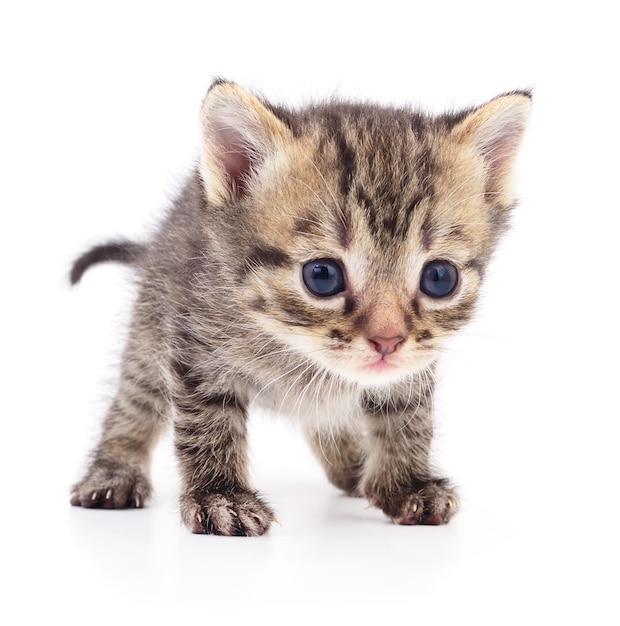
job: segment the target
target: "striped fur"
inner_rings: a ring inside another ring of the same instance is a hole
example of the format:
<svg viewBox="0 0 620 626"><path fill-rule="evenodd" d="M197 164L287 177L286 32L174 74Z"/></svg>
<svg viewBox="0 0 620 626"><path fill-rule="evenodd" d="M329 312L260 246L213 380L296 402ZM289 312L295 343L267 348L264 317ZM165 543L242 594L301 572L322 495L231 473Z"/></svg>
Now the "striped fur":
<svg viewBox="0 0 620 626"><path fill-rule="evenodd" d="M444 341L472 317L484 272L514 204L510 174L530 107L529 93L517 92L498 97L480 108L434 117L411 110L341 102L317 104L294 111L266 103L232 83L217 80L205 98L202 109L203 146L200 161L153 240L144 246L125 242L100 246L77 260L71 279L76 283L90 264L108 260L129 262L140 270L140 284L118 392L111 406L86 476L73 489L72 504L88 507L142 507L150 494L148 468L151 450L166 423L172 422L182 482L181 516L194 533L259 536L269 528L275 514L250 483L247 464L246 423L251 405L266 407L299 419L331 482L348 493L365 497L399 524L438 524L448 522L459 503L451 484L429 470L435 363ZM334 259L344 271L344 291L323 299L314 295L303 284L302 266L317 259ZM459 275L453 291L441 298L430 297L420 287L424 266L435 259L451 263Z"/></svg>

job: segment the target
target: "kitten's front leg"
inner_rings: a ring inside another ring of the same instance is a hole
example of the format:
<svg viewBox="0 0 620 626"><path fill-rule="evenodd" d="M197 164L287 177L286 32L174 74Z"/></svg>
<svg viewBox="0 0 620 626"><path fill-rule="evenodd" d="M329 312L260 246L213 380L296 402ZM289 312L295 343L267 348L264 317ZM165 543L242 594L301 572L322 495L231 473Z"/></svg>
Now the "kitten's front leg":
<svg viewBox="0 0 620 626"><path fill-rule="evenodd" d="M232 393L199 393L196 387L191 394L186 392L192 387L191 378L186 377L184 383L186 391L175 399L176 415L174 429L176 450L182 475L181 515L186 526L194 533L233 536L259 536L266 532L275 518L272 510L249 485L247 465L246 409Z"/></svg>
<svg viewBox="0 0 620 626"><path fill-rule="evenodd" d="M429 454L432 437L431 389L420 390L420 396L400 402L392 397L387 401L369 397L364 402L368 425L368 456L362 481L362 490L370 503L380 508L396 523L406 525L422 524L435 525L446 524L457 510L459 505L457 494L446 479L432 476L429 466Z"/></svg>

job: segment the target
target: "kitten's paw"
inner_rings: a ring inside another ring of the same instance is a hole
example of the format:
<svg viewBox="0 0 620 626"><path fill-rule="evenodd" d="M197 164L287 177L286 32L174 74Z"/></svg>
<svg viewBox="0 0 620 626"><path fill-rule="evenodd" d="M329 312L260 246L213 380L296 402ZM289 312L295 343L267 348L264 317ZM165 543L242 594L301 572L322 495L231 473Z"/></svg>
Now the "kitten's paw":
<svg viewBox="0 0 620 626"><path fill-rule="evenodd" d="M71 494L71 505L89 508L121 509L124 508L142 508L152 493L149 481L138 469L122 463L106 462L104 463L95 463L90 469L84 479L73 487Z"/></svg>
<svg viewBox="0 0 620 626"><path fill-rule="evenodd" d="M259 536L265 533L275 519L274 514L270 507L261 500L255 492L243 491L230 494L210 493L198 498L187 496L181 499L181 512L184 523L195 534L209 534L229 536Z"/></svg>
<svg viewBox="0 0 620 626"><path fill-rule="evenodd" d="M437 525L446 524L457 511L459 507L459 500L455 490L447 485L445 480L433 480L421 484L409 492L398 496L371 494L367 496L370 502L384 511L395 523L403 525Z"/></svg>

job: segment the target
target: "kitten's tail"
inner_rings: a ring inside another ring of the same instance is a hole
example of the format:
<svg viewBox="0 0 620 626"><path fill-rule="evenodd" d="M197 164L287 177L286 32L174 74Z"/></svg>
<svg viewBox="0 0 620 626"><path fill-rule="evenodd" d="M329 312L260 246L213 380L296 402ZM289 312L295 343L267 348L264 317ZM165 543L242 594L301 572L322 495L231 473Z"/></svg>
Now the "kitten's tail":
<svg viewBox="0 0 620 626"><path fill-rule="evenodd" d="M76 285L81 279L86 270L93 265L110 261L114 261L131 265L135 265L145 254L148 248L143 244L124 240L99 245L94 247L82 255L74 262L69 276L71 285Z"/></svg>

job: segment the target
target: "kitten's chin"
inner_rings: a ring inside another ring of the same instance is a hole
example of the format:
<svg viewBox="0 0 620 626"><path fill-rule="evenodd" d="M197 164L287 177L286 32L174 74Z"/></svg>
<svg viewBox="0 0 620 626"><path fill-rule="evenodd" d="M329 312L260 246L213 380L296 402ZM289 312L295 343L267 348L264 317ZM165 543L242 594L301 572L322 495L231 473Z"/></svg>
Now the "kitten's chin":
<svg viewBox="0 0 620 626"><path fill-rule="evenodd" d="M403 380L408 377L419 373L429 368L435 360L430 356L418 356L406 360L406 362L401 362L397 360L383 359L377 359L372 361L359 363L354 366L350 366L344 371L340 370L339 374L352 382L364 387L385 387Z"/></svg>

